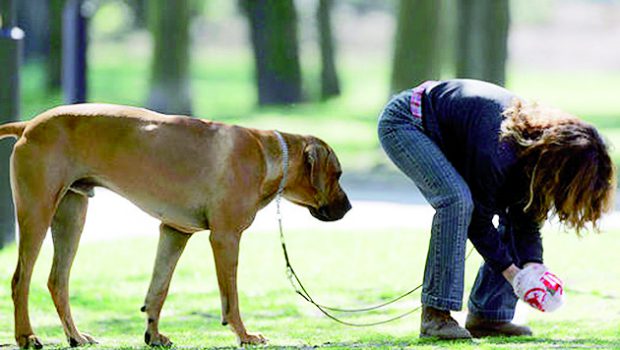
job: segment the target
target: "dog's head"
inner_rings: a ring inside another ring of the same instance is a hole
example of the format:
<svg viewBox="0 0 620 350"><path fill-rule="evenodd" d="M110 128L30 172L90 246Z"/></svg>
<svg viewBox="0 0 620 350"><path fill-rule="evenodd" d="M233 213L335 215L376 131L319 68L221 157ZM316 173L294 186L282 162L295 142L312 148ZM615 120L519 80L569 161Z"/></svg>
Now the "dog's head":
<svg viewBox="0 0 620 350"><path fill-rule="evenodd" d="M323 221L334 221L340 219L351 209L351 205L346 194L341 187L339 181L342 172L340 164L333 150L323 141L314 137L307 137L300 162L293 162L295 168L290 170L292 177L284 192L284 197L294 203L308 208L312 216Z"/></svg>

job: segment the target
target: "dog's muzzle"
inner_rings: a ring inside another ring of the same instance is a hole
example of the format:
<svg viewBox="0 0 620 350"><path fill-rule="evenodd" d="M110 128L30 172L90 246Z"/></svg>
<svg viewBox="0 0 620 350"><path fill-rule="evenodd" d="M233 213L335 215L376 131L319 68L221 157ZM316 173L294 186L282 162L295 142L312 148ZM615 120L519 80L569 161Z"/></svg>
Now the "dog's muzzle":
<svg viewBox="0 0 620 350"><path fill-rule="evenodd" d="M310 207L309 210L312 216L322 221L335 221L341 219L352 207L350 202L346 194L336 201L332 202L327 205L322 206L317 209Z"/></svg>

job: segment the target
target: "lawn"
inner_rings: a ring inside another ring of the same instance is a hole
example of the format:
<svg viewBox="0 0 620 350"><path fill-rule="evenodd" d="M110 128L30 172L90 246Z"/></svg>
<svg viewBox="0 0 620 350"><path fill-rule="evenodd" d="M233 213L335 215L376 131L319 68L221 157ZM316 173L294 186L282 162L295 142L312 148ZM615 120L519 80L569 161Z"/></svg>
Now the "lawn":
<svg viewBox="0 0 620 350"><path fill-rule="evenodd" d="M419 313L389 324L368 328L356 328L339 325L326 318L295 294L287 282L277 232L246 232L242 243L239 279L241 309L248 329L261 332L269 338L272 347L325 348L399 348L406 347L470 349L620 348L620 280L612 262L616 260L619 232L609 232L599 235L592 234L580 239L569 233L546 230L545 235L546 261L566 282L568 303L556 313L545 314L532 310L527 311L527 320L537 335L532 338L492 338L466 343L436 343L418 339ZM318 232L288 231L291 259L302 279L315 298L324 303L342 306L361 306L384 301L418 284L421 279L428 238L426 232L394 229L387 231L324 231ZM143 348L144 316L139 310L147 289L156 247L156 235L152 237L99 242L87 241L80 247L71 281L71 300L76 321L80 329L96 337L101 344L92 349L121 348ZM164 307L160 329L181 348L235 347L236 341L233 333L219 323L220 313L219 296L207 233L200 233L192 238L174 276L170 294ZM64 336L46 286L52 251L51 244L46 244L36 266L30 297L33 326L48 348L66 348ZM16 257L15 247L0 251L0 344L12 344L12 307L10 295L10 281ZM387 310L344 319L356 322L372 322L402 313L417 305L419 297L417 293ZM466 285L472 284L480 258L475 252L467 262Z"/></svg>
<svg viewBox="0 0 620 350"><path fill-rule="evenodd" d="M350 328L330 321L296 295L287 282L276 232L246 232L242 245L239 284L242 313L249 330L262 332L274 347L323 348L400 348L509 349L620 348L620 280L616 269L620 230L578 239L574 234L545 230L546 262L567 282L568 304L555 314L543 314L532 310L526 316L537 337L511 339L493 338L467 343L434 343L418 339L419 313L390 324L369 328ZM305 86L308 102L284 107L256 108L250 53L198 52L194 55L192 82L195 116L254 127L317 135L330 143L339 155L346 174L388 175L394 171L379 147L375 130L377 116L388 97L387 84L388 71L384 57L356 57L343 55L339 60L344 96L325 102L316 102L318 70L304 58ZM428 238L426 231L385 230L303 232L294 230L287 233L293 262L306 285L320 302L354 307L384 301L420 283ZM155 235L150 238L136 238L121 241L85 242L79 251L71 282L71 300L78 327L101 341L95 348L143 348L144 316L139 310L147 289L157 244ZM235 336L219 324L220 303L208 237L203 233L192 238L173 280L171 292L163 311L161 330L181 348L235 347ZM509 71L509 88L524 96L565 109L597 125L613 144L620 144L620 122L617 95L620 72L589 72L565 74L561 72L539 72L514 68ZM100 43L92 46L89 79L91 101L142 105L147 98L149 57L130 48ZM51 246L46 244L36 267L31 296L31 313L35 330L45 343L60 348L66 347L63 332L45 285L51 259ZM24 68L22 116L26 119L62 102L59 94L46 95L42 88L43 72L40 66L30 64ZM15 246L0 251L0 344L13 344L10 282L16 259ZM419 293L388 310L345 318L355 322L370 322L395 316L417 305ZM471 285L481 258L475 254L468 260L467 285ZM620 150L613 149L613 159L620 162Z"/></svg>

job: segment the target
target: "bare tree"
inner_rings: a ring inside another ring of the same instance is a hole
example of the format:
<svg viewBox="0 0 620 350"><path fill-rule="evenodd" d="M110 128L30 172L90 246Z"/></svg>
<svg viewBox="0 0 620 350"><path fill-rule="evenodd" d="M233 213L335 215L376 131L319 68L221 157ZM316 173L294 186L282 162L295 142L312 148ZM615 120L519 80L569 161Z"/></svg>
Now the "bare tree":
<svg viewBox="0 0 620 350"><path fill-rule="evenodd" d="M456 73L456 57L457 35L457 1L453 0L441 0L441 8L439 22L439 33L438 38L441 69L440 68L441 75L454 76Z"/></svg>
<svg viewBox="0 0 620 350"><path fill-rule="evenodd" d="M334 41L331 22L331 10L333 6L333 0L319 0L317 15L317 21L319 29L319 35L321 58L321 99L327 99L331 97L340 95L340 85L335 64Z"/></svg>
<svg viewBox="0 0 620 350"><path fill-rule="evenodd" d="M505 81L505 69L507 54L507 41L510 21L508 0L460 0L458 8L458 26L457 65L457 76L465 78L477 78L503 85Z"/></svg>
<svg viewBox="0 0 620 350"><path fill-rule="evenodd" d="M148 99L147 106L154 110L165 113L190 115L192 110L189 77L190 54L188 26L190 21L189 0L177 0L173 1L163 0L150 0L148 4L149 18L149 25L153 38L153 51L151 69L150 93Z"/></svg>
<svg viewBox="0 0 620 350"><path fill-rule="evenodd" d="M49 1L25 0L15 1L17 20L17 24L29 35L24 38L23 47L23 55L26 61L42 59L47 55L48 49L48 45L49 5Z"/></svg>
<svg viewBox="0 0 620 350"><path fill-rule="evenodd" d="M258 93L259 105L272 105L293 103L302 101L301 72L298 49L297 28L297 18L293 0L239 0L241 5L248 19L250 25L251 39L255 61L255 70Z"/></svg>
<svg viewBox="0 0 620 350"><path fill-rule="evenodd" d="M49 50L46 61L47 65L47 88L48 92L59 90L61 88L62 68L62 19L65 0L50 0L48 5L49 11Z"/></svg>
<svg viewBox="0 0 620 350"><path fill-rule="evenodd" d="M20 81L19 77L20 53L23 42L23 34L16 26L16 1L12 0L0 1L0 16L2 20L0 24L0 31L5 34L0 36L0 67L2 67L2 79L0 79L0 123L18 120L20 100ZM0 142L0 248L15 240L15 221L14 208L9 180L9 159L15 141L11 139L5 139Z"/></svg>
<svg viewBox="0 0 620 350"><path fill-rule="evenodd" d="M401 0L398 10L398 16L394 48L393 64L391 80L391 91L394 92L402 90L425 80L438 78L440 65L438 52L439 14L441 1L433 0Z"/></svg>

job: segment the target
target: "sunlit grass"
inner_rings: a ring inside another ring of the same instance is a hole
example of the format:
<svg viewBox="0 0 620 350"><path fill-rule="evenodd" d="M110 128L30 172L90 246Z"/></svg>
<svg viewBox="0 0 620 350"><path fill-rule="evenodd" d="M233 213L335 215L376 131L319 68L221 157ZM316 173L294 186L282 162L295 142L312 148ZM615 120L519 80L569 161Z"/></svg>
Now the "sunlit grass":
<svg viewBox="0 0 620 350"><path fill-rule="evenodd" d="M568 304L555 314L528 313L528 317L537 337L512 339L493 338L472 343L433 343L418 339L419 313L388 325L369 328L348 328L329 321L292 291L286 279L276 232L247 232L243 238L239 279L242 310L248 329L263 332L275 346L342 348L402 348L505 349L620 348L620 280L617 276L618 231L578 239L572 234L545 232L546 262L565 280L568 290ZM338 153L346 172L370 173L388 163L376 140L376 119L388 97L389 62L381 57L339 57L343 96L318 103L318 70L311 59L304 58L304 79L305 103L282 107L257 108L251 52L194 51L191 76L195 116L253 127L316 135L330 143ZM288 235L293 262L310 291L320 301L346 306L365 305L388 299L418 284L422 276L428 238L427 232L400 230L317 232L291 231ZM156 247L156 234L151 238L139 238L125 241L85 242L80 249L72 276L71 297L75 318L80 329L95 336L102 343L94 348L143 348L144 316L139 310L148 286ZM202 233L192 238L174 277L170 295L164 308L161 329L181 347L234 347L234 335L220 324L220 301L207 234ZM597 125L613 144L620 144L620 105L617 94L620 83L620 72L553 72L510 69L508 86L520 95L562 108ZM150 61L143 51L109 43L95 43L90 49L89 94L91 101L127 104L142 106L147 99ZM34 327L45 343L66 347L63 333L46 286L51 256L51 246L45 245L36 269L31 294L31 311ZM22 117L26 119L63 102L59 93L49 95L43 90L44 68L30 63L23 70ZM0 251L0 344L13 343L10 282L16 259L15 246ZM352 321L367 322L396 315L417 304L418 295L384 312L347 318ZM480 258L476 254L468 261L467 285L471 286ZM620 148L612 150L615 161L620 161Z"/></svg>
<svg viewBox="0 0 620 350"><path fill-rule="evenodd" d="M428 239L426 231L390 230L287 232L292 263L315 299L325 303L346 306L368 305L387 300L417 285L421 280ZM467 343L448 343L453 349L543 349L575 347L619 348L620 344L620 280L613 276L619 231L577 238L574 234L546 230L545 235L546 263L566 281L568 303L556 313L544 314L532 310L526 315L537 337L510 339L494 338ZM390 324L369 328L351 328L331 322L294 293L285 277L283 261L276 232L250 232L242 240L239 287L243 315L249 329L263 332L274 346L345 348L392 348L411 347L436 348L442 345L418 339L419 313ZM83 243L78 254L71 281L71 300L76 321L80 329L95 336L101 343L95 349L116 347L141 348L145 321L140 309L147 289L155 253L157 236L125 240ZM181 347L231 347L235 345L235 336L220 324L220 304L208 234L200 233L191 239L174 276L170 294L163 311L161 330ZM65 347L64 335L46 287L46 279L51 259L51 245L45 245L35 270L31 296L31 311L34 327L45 343ZM16 248L10 247L0 252L0 344L12 343L12 309L10 294L10 281L16 258ZM369 322L394 316L418 305L419 293L387 310L345 318L355 322ZM474 253L467 263L466 284L471 287L480 258Z"/></svg>

